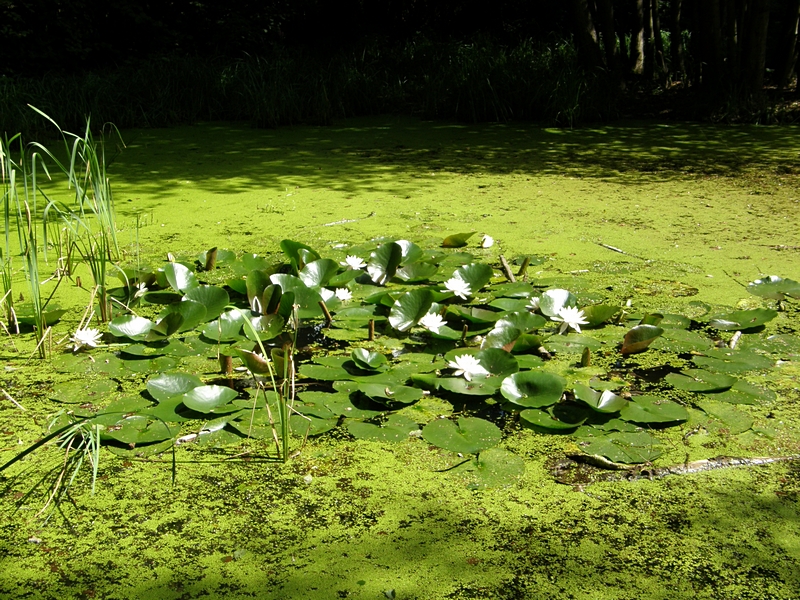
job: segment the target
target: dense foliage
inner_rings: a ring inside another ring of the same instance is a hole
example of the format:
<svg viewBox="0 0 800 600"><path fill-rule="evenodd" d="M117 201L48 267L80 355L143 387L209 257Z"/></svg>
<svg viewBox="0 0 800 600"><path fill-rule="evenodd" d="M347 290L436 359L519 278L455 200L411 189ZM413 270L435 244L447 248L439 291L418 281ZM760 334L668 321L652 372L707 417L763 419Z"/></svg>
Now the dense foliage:
<svg viewBox="0 0 800 600"><path fill-rule="evenodd" d="M631 109L648 112L640 92L660 98L659 112L669 111L674 103L691 108L684 115L768 119L763 89L766 83L783 90L794 79L800 0L765 1L717 0L687 4L679 0L572 0L566 3L527 3L511 0L489 3L427 2L320 2L315 0L225 3L216 0L156 2L131 0L109 3L92 0L35 0L23 3L1 0L0 5L0 130L30 132L39 126L25 116L25 104L39 106L67 127L79 127L90 112L97 123L108 119L120 126L158 126L208 119L246 119L258 127L300 122L326 123L335 118L389 111L474 121L524 119L570 125L591 120L614 118Z"/></svg>

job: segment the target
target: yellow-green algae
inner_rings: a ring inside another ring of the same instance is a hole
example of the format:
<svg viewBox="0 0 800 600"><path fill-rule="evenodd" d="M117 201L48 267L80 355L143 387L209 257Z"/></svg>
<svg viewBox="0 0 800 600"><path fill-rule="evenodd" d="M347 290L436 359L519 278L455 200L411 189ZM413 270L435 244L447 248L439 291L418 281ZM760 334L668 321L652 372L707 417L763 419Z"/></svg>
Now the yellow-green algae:
<svg viewBox="0 0 800 600"><path fill-rule="evenodd" d="M124 461L104 454L97 494L91 497L84 478L47 524L35 517L41 497L14 508L45 463L60 460L54 449L40 452L3 482L0 518L0 598L384 598L393 589L397 598L797 598L800 587L800 471L796 463L726 470L647 481L597 483L575 488L555 483L547 467L573 444L569 437L540 435L511 426L503 446L526 458L527 470L521 481L506 489L471 491L458 476L437 472L460 460L415 438L398 445L351 441L336 433L312 441L286 467L257 459L226 462L219 452L184 446L178 453L177 484L172 486L169 456L158 462ZM730 306L754 302L740 285L765 273L799 279L797 129L635 124L569 132L516 125L470 126L378 117L328 127L258 131L230 123L123 133L128 146L109 168L119 210L120 237L133 261L137 235L143 259L159 261L168 251L193 255L212 246L259 253L272 253L286 236L325 250L335 243L355 244L378 235L396 235L432 246L448 233L474 229L499 241L482 255L534 253L550 258L530 272L574 276L573 285L634 301L634 308L685 309L689 299ZM696 428L704 416L693 409L690 423L658 433L667 448L660 465L719 455L782 455L800 453L798 368L791 362L752 379L770 384L780 395L772 405L738 408L754 416L758 430L735 436ZM4 385L28 412L0 400L0 461L4 461L40 435L54 406L47 398L54 383L64 378L47 363L22 360L33 349L25 337L2 349ZM75 307L64 319L63 336L78 321L86 292L66 286L64 302ZM790 305L767 330L798 331L797 309ZM212 361L192 361L199 374L210 378L216 369ZM143 380L119 380L127 391L137 393ZM636 359L645 367L657 356L645 352Z"/></svg>

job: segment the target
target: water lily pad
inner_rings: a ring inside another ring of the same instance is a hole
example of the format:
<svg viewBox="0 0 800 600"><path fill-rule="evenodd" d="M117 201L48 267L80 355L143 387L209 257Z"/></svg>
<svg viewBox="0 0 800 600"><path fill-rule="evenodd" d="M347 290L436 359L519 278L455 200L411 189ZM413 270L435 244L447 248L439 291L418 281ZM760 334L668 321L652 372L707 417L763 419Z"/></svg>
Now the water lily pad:
<svg viewBox="0 0 800 600"><path fill-rule="evenodd" d="M645 431L640 432L612 432L586 445L581 449L588 454L603 456L614 462L628 464L637 464L650 462L659 457L662 453L659 447L659 440Z"/></svg>
<svg viewBox="0 0 800 600"><path fill-rule="evenodd" d="M140 445L158 442L173 438L178 432L178 427L170 426L161 420L154 420L145 415L133 415L122 418L113 425L105 428L102 434L104 438L109 438L128 445Z"/></svg>
<svg viewBox="0 0 800 600"><path fill-rule="evenodd" d="M163 441L150 444L139 444L132 448L128 446L108 445L104 447L112 454L125 458L141 458L158 455L164 453L174 446L174 440L170 438Z"/></svg>
<svg viewBox="0 0 800 600"><path fill-rule="evenodd" d="M334 287L343 287L363 274L363 271L355 269L348 269L333 276L328 280L327 285Z"/></svg>
<svg viewBox="0 0 800 600"><path fill-rule="evenodd" d="M260 340L264 341L273 339L279 335L283 330L285 323L284 318L278 314L263 314L251 313L247 319L249 320L251 327L244 326L243 331L246 337L252 341L256 341Z"/></svg>
<svg viewBox="0 0 800 600"><path fill-rule="evenodd" d="M271 374L275 374L275 369L264 357L257 353L237 348L236 353L241 359L249 371L254 374L268 376Z"/></svg>
<svg viewBox="0 0 800 600"><path fill-rule="evenodd" d="M230 402L239 395L236 391L228 387L216 385L200 385L183 394L183 403L189 408L198 412L205 413L211 413Z"/></svg>
<svg viewBox="0 0 800 600"><path fill-rule="evenodd" d="M219 249L216 248L199 254L196 256L198 262L204 265L207 263L208 255L213 251L215 254L215 261L216 265L232 265L236 259L236 254L231 250L219 248Z"/></svg>
<svg viewBox="0 0 800 600"><path fill-rule="evenodd" d="M171 262L164 266L163 271L169 284L175 291L183 293L190 289L198 286L199 284L195 275L191 270L182 264L177 262Z"/></svg>
<svg viewBox="0 0 800 600"><path fill-rule="evenodd" d="M475 235L476 231L462 233L452 234L446 237L442 242L442 247L449 248L459 248L467 246L469 238Z"/></svg>
<svg viewBox="0 0 800 600"><path fill-rule="evenodd" d="M319 304L323 299L318 291L309 287L299 278L289 274L275 274L270 277L270 281L274 284L280 286L284 295L291 293L295 294L293 303L299 306L298 313L301 319L320 317L323 314Z"/></svg>
<svg viewBox="0 0 800 600"><path fill-rule="evenodd" d="M668 374L665 378L666 382L678 389L694 392L709 392L724 391L732 387L737 380L729 375L712 373L701 369L688 369L681 372L681 374L673 373Z"/></svg>
<svg viewBox="0 0 800 600"><path fill-rule="evenodd" d="M184 298L197 302L204 306L206 310L204 320L211 320L217 318L223 311L230 301L229 295L223 288L212 285L200 285L187 291Z"/></svg>
<svg viewBox="0 0 800 600"><path fill-rule="evenodd" d="M471 324L482 325L488 325L496 322L502 315L500 312L477 307L463 306L455 304L447 305L447 313L467 321Z"/></svg>
<svg viewBox="0 0 800 600"><path fill-rule="evenodd" d="M713 372L730 373L741 373L757 369L767 369L773 366L774 361L770 358L751 351L736 350L724 348L706 350L703 356L695 356L692 360L699 367L704 368Z"/></svg>
<svg viewBox="0 0 800 600"><path fill-rule="evenodd" d="M596 391L585 385L579 384L575 384L573 390L575 397L597 411L603 413L614 413L619 411L625 407L628 403L626 399L613 393L609 390L605 390L601 392Z"/></svg>
<svg viewBox="0 0 800 600"><path fill-rule="evenodd" d="M372 352L363 348L357 348L352 351L350 356L359 368L366 370L372 370L377 369L386 364L387 362L386 356L377 352Z"/></svg>
<svg viewBox="0 0 800 600"><path fill-rule="evenodd" d="M503 378L519 371L519 365L517 359L508 352L499 348L487 348L479 351L475 356L483 367L493 376Z"/></svg>
<svg viewBox="0 0 800 600"><path fill-rule="evenodd" d="M484 263L472 263L461 267L455 270L452 276L469 284L473 296L490 281L493 275L493 269L488 265Z"/></svg>
<svg viewBox="0 0 800 600"><path fill-rule="evenodd" d="M482 343L481 347L485 349L488 348L499 348L509 352L514 348L517 341L523 333L521 330L515 327L505 326L507 327L496 327L489 332L485 337Z"/></svg>
<svg viewBox="0 0 800 600"><path fill-rule="evenodd" d="M777 396L774 391L754 385L744 380L738 380L729 390L722 392L710 392L705 394L711 399L726 402L732 404L740 404L751 405L760 404L764 402L771 402L775 400Z"/></svg>
<svg viewBox="0 0 800 600"><path fill-rule="evenodd" d="M650 344L663 334L664 329L657 326L644 324L636 326L627 332L623 340L622 346L620 350L622 354L629 354L641 352L647 349Z"/></svg>
<svg viewBox="0 0 800 600"><path fill-rule="evenodd" d="M587 348L590 350L598 350L602 347L602 343L595 338L579 334L571 333L567 335L555 335L549 338L545 343L546 348L551 351L559 353L581 353Z"/></svg>
<svg viewBox="0 0 800 600"><path fill-rule="evenodd" d="M234 341L242 338L242 329L245 317L244 312L238 309L234 309L222 313L218 319L210 322L205 325L202 331L204 336L216 342Z"/></svg>
<svg viewBox="0 0 800 600"><path fill-rule="evenodd" d="M321 258L319 254L312 248L305 244L291 240L285 239L280 242L280 247L289 260L293 270L297 274L307 263Z"/></svg>
<svg viewBox="0 0 800 600"><path fill-rule="evenodd" d="M307 264L300 272L298 276L309 288L319 287L327 285L330 279L337 273L339 266L337 262L330 259L319 259Z"/></svg>
<svg viewBox="0 0 800 600"><path fill-rule="evenodd" d="M747 291L754 295L764 298L772 299L782 301L787 295L794 298L800 298L800 282L775 276L769 276L764 278L753 281L747 285Z"/></svg>
<svg viewBox="0 0 800 600"><path fill-rule="evenodd" d="M430 290L423 288L410 291L404 294L394 302L389 317L389 322L391 326L399 331L406 331L418 323L419 320L427 314L433 302L433 295Z"/></svg>
<svg viewBox="0 0 800 600"><path fill-rule="evenodd" d="M682 315L670 313L663 313L659 326L665 329L688 329L691 325L691 319Z"/></svg>
<svg viewBox="0 0 800 600"><path fill-rule="evenodd" d="M23 305L19 306L15 305L16 313L16 319L19 323L31 326L36 326L36 320L31 305ZM42 311L41 318L43 323L47 325L52 325L58 322L62 316L68 312L67 310L54 307Z"/></svg>
<svg viewBox="0 0 800 600"><path fill-rule="evenodd" d="M559 401L565 389L566 381L563 377L546 371L526 371L513 374L504 379L501 386L501 393L508 400L519 406L535 408L549 406Z"/></svg>
<svg viewBox="0 0 800 600"><path fill-rule="evenodd" d="M765 339L760 339L754 336L746 336L740 343L740 347L748 349L759 350L779 355L782 359L787 359L800 358L800 339L797 335L785 334L778 334L769 336Z"/></svg>
<svg viewBox="0 0 800 600"><path fill-rule="evenodd" d="M185 373L163 373L149 379L146 385L147 390L156 401L161 402L175 396L181 396L196 387L203 385L201 380L197 376Z"/></svg>
<svg viewBox="0 0 800 600"><path fill-rule="evenodd" d="M418 429L417 423L412 419L404 415L396 414L391 414L384 423L377 425L356 421L352 421L348 423L347 428L348 432L356 438L393 443L400 442L408 439L410 432Z"/></svg>
<svg viewBox="0 0 800 600"><path fill-rule="evenodd" d="M472 460L459 466L451 471L455 474L470 474L470 480L469 489L483 489L503 487L512 485L523 475L525 468L525 463L522 458L506 450L494 447L482 452Z"/></svg>
<svg viewBox="0 0 800 600"><path fill-rule="evenodd" d="M706 424L718 430L724 429L726 433L733 435L745 432L751 428L754 422L753 418L743 412L724 402L718 402L711 399L704 399L697 403L698 407L717 422Z"/></svg>
<svg viewBox="0 0 800 600"><path fill-rule="evenodd" d="M473 377L470 382L465 379L460 377L444 377L437 380L438 387L452 393L473 396L490 396L495 394L499 387L501 381L498 377L489 379L482 377Z"/></svg>
<svg viewBox="0 0 800 600"><path fill-rule="evenodd" d="M496 323L495 327L499 328L504 327L514 327L525 333L544 327L548 322L542 316L525 311L514 311L503 315Z"/></svg>
<svg viewBox="0 0 800 600"><path fill-rule="evenodd" d="M300 366L299 375L304 378L322 381L335 381L349 379L353 376L342 367L333 367L325 365L315 364L304 364Z"/></svg>
<svg viewBox="0 0 800 600"><path fill-rule="evenodd" d="M385 385L382 383L367 383L359 382L358 389L364 394L376 401L389 404L393 403L404 404L410 404L419 400L423 395L423 391L417 388L400 385Z"/></svg>
<svg viewBox="0 0 800 600"><path fill-rule="evenodd" d="M689 414L684 407L672 401L649 395L633 396L630 402L620 410L620 418L624 420L639 423L666 423L684 421L689 418Z"/></svg>
<svg viewBox="0 0 800 600"><path fill-rule="evenodd" d="M538 431L543 430L550 433L557 432L565 432L576 428L583 424L585 417L581 418L581 415L574 415L575 418L558 419L546 411L535 408L529 408L520 412L520 419L528 426ZM573 415L567 415L565 416L572 417Z"/></svg>
<svg viewBox="0 0 800 600"><path fill-rule="evenodd" d="M103 403L106 398L115 391L117 387L116 383L107 379L102 379L97 381L88 381L84 380L63 382L55 385L53 391L50 395L50 399L60 403L71 404L80 404L89 402L93 404Z"/></svg>
<svg viewBox="0 0 800 600"><path fill-rule="evenodd" d="M168 312L159 318L159 319L151 328L146 339L148 341L158 341L163 340L168 337L179 331L184 321L183 315L178 312Z"/></svg>
<svg viewBox="0 0 800 600"><path fill-rule="evenodd" d="M694 331L681 329L664 327L662 335L657 339L652 342L652 348L679 353L686 353L698 351L703 351L713 346L713 342L709 339Z"/></svg>
<svg viewBox="0 0 800 600"><path fill-rule="evenodd" d="M415 263L406 265L396 271L396 276L403 281L410 283L416 283L426 281L438 272L438 266L430 263L417 262Z"/></svg>
<svg viewBox="0 0 800 600"><path fill-rule="evenodd" d="M206 320L206 310L203 304L192 300L185 299L182 301L168 305L158 314L158 324L166 317L171 314L179 314L182 318L177 330L179 332L188 331L195 328L198 325ZM165 334L170 335L175 331ZM171 330L168 326L167 330ZM159 326L156 326L157 331Z"/></svg>
<svg viewBox="0 0 800 600"><path fill-rule="evenodd" d="M153 322L145 318L132 315L125 315L113 319L109 324L109 332L116 337L126 337L135 341L144 341L147 337L154 324Z"/></svg>
<svg viewBox="0 0 800 600"><path fill-rule="evenodd" d="M746 330L755 328L761 326L775 318L778 314L775 310L759 308L757 309L745 310L716 315L709 319L709 325L717 329L724 330Z"/></svg>
<svg viewBox="0 0 800 600"><path fill-rule="evenodd" d="M619 313L621 309L617 306L599 304L583 307L584 319L589 322L585 324L584 327L589 328L595 328L606 322Z"/></svg>
<svg viewBox="0 0 800 600"><path fill-rule="evenodd" d="M378 285L385 285L395 274L402 261L402 247L394 242L390 242L380 245L370 256L370 260L367 266L367 271L372 281Z"/></svg>
<svg viewBox="0 0 800 600"><path fill-rule="evenodd" d="M519 312L526 311L530 301L528 297L525 297L520 299L516 298L497 298L489 302L488 306L492 307L504 312Z"/></svg>
<svg viewBox="0 0 800 600"><path fill-rule="evenodd" d="M338 418L321 418L313 416L304 416L292 414L289 419L290 426L292 434L298 437L302 437L319 435L327 432L335 428L338 423Z"/></svg>
<svg viewBox="0 0 800 600"><path fill-rule="evenodd" d="M117 414L115 415L137 412L151 407L152 403L146 399L138 395L136 396L126 396L113 400L108 406L104 407L98 412L98 416L110 415Z"/></svg>
<svg viewBox="0 0 800 600"><path fill-rule="evenodd" d="M304 405L297 405L299 412L305 412L309 407L313 410L324 408L334 414L356 419L369 419L387 412L385 406L372 403L367 399L351 396L352 392L357 390L358 385L353 382L346 382L351 385L353 389L346 389L339 386L339 390L335 393L323 392L301 392L298 397Z"/></svg>
<svg viewBox="0 0 800 600"><path fill-rule="evenodd" d="M551 289L542 293L539 298L539 310L545 315L549 317L557 316L559 312L566 307L577 307L577 297L566 289Z"/></svg>
<svg viewBox="0 0 800 600"><path fill-rule="evenodd" d="M492 423L483 419L472 417L460 417L457 424L449 419L438 419L426 425L422 431L423 438L431 444L452 452L466 454L474 454L495 446L500 442L502 435L500 429Z"/></svg>

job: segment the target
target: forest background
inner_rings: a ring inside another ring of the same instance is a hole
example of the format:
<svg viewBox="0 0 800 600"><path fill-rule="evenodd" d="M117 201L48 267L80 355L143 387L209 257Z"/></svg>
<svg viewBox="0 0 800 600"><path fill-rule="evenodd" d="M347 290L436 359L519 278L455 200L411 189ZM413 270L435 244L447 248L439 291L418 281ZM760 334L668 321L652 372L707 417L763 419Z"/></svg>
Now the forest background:
<svg viewBox="0 0 800 600"><path fill-rule="evenodd" d="M0 132L33 134L47 126L26 104L36 105L66 129L80 129L89 113L96 123L111 121L120 127L165 126L204 120L245 120L260 128L300 123L325 124L336 118L391 113L471 121L529 120L568 126L628 116L758 122L794 122L800 0L581 0L553 1L363 0L202 0L0 0Z"/></svg>

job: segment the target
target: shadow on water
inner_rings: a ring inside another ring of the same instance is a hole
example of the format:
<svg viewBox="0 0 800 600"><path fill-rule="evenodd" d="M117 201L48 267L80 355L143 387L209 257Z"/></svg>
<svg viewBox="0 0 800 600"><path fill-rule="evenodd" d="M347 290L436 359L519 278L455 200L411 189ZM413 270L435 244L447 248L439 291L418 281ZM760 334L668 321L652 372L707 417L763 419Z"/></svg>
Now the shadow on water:
<svg viewBox="0 0 800 600"><path fill-rule="evenodd" d="M128 145L111 169L113 180L127 184L154 198L169 195L177 182L191 183L208 192L231 195L252 190L293 185L355 193L376 190L399 192L435 184L415 177L434 173L554 175L611 179L619 183L656 182L684 176L732 176L757 167L781 175L800 174L800 138L796 127L718 126L695 124L667 124L631 123L575 130L543 128L527 124L470 125L421 121L404 118L381 117L349 120L329 127L309 127L257 130L242 124L213 123L161 130L138 130L122 133Z"/></svg>

